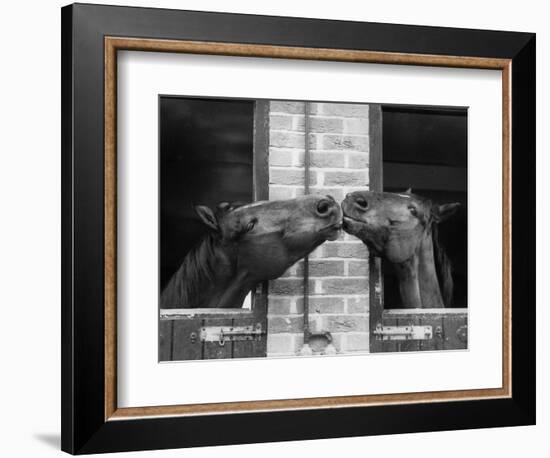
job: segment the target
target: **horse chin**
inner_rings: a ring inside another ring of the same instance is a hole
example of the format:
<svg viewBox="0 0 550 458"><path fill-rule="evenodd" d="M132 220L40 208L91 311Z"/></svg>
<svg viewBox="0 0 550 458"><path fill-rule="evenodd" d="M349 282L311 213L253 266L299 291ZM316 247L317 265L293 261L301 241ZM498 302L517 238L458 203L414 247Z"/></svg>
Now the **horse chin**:
<svg viewBox="0 0 550 458"><path fill-rule="evenodd" d="M329 241L333 241L338 239L340 235L343 224L341 220L333 224L326 226L319 231L319 233L322 237L323 241L327 240Z"/></svg>
<svg viewBox="0 0 550 458"><path fill-rule="evenodd" d="M344 216L344 220L343 229L348 233L360 239L369 249L372 254L378 257L383 257L384 245L383 238L380 234L378 228L365 221L356 220L356 219Z"/></svg>
<svg viewBox="0 0 550 458"><path fill-rule="evenodd" d="M338 239L340 235L340 229L335 229L327 234L326 239L326 240L330 241L334 241Z"/></svg>

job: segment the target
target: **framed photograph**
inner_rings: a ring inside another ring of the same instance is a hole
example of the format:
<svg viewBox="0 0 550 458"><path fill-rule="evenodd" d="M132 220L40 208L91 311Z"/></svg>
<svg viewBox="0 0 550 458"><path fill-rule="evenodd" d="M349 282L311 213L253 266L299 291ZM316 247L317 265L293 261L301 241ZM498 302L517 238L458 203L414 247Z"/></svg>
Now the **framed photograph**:
<svg viewBox="0 0 550 458"><path fill-rule="evenodd" d="M62 9L62 449L76 454L535 424L535 34L93 5L71 5Z"/></svg>

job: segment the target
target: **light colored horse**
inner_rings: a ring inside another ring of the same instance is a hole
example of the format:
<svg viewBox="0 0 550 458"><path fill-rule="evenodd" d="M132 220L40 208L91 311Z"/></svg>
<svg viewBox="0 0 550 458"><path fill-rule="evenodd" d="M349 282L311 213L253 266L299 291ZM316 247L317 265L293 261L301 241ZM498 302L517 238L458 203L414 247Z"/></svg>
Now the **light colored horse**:
<svg viewBox="0 0 550 458"><path fill-rule="evenodd" d="M453 285L450 263L438 240L438 224L455 213L460 204L454 203L439 205L430 200L411 193L410 189L402 193L384 193L365 191L359 191L348 194L342 204L344 230L362 240L373 254L390 262L393 266L397 276L403 308L439 308L452 305Z"/></svg>

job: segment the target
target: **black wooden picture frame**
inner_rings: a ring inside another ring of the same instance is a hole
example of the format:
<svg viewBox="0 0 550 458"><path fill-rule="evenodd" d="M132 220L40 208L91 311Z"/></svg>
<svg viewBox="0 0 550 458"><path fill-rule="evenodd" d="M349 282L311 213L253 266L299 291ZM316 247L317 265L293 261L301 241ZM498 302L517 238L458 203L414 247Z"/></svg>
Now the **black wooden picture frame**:
<svg viewBox="0 0 550 458"><path fill-rule="evenodd" d="M76 4L62 8L62 421L62 450L76 454L356 436L535 424L535 114L535 34L509 32L262 16ZM111 350L106 315L105 230L106 226L105 185L105 101L106 36L145 40L181 40L196 42L317 49L328 54L332 51L386 53L401 63L415 63L415 56L429 56L429 65L452 66L452 58L503 60L509 62L510 105L511 185L509 191L511 214L511 308L510 395L493 399L440 400L332 407L329 402L312 407L170 416L111 417L106 399L111 388L105 380L117 380L105 358Z"/></svg>

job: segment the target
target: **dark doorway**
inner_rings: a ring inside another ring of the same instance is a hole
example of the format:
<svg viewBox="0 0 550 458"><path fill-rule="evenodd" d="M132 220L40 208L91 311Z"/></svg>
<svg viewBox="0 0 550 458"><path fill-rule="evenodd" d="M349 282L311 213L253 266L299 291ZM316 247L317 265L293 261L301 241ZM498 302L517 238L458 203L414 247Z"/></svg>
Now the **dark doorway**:
<svg viewBox="0 0 550 458"><path fill-rule="evenodd" d="M254 101L161 96L159 100L160 160L160 289L165 286L188 252L203 236L206 230L195 214L194 207L199 204L214 207L220 202L242 201L249 202L253 200L253 157Z"/></svg>

